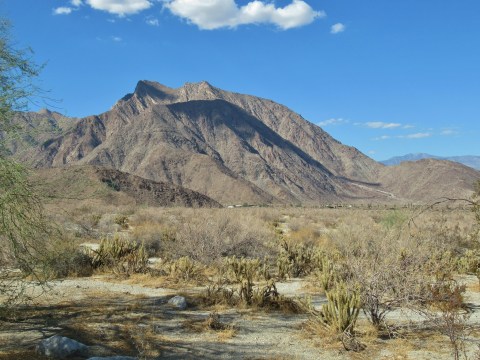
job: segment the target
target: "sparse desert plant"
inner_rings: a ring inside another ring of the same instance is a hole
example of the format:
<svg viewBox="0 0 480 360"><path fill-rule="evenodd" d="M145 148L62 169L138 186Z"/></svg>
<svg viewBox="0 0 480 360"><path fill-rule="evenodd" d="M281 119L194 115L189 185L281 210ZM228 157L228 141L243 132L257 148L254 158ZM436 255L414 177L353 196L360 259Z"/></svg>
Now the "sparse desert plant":
<svg viewBox="0 0 480 360"><path fill-rule="evenodd" d="M73 242L62 240L57 242L54 247L50 249L48 255L43 264L44 268L43 272L45 275L46 279L63 278L69 276L78 276L82 277L87 276L91 276L93 272L92 258L83 250Z"/></svg>
<svg viewBox="0 0 480 360"><path fill-rule="evenodd" d="M462 257L458 258L457 262L458 270L464 273L475 274L479 271L480 267L480 249L467 249Z"/></svg>
<svg viewBox="0 0 480 360"><path fill-rule="evenodd" d="M202 293L201 295L201 299L204 305L211 306L223 304L231 306L234 306L238 304L238 297L235 296L235 291L232 289L225 286L225 284L219 283L213 283L215 284L208 285Z"/></svg>
<svg viewBox="0 0 480 360"><path fill-rule="evenodd" d="M459 360L464 349L467 326L466 322L470 315L463 302L463 295L466 289L464 285L460 285L454 281L450 280L446 281L438 281L430 286L430 295L427 299L428 303L428 307L424 308L423 312L441 333L447 336L451 344L454 359Z"/></svg>
<svg viewBox="0 0 480 360"><path fill-rule="evenodd" d="M253 293L254 279L258 277L261 269L261 264L259 259L254 259L238 258L234 256L226 259L225 260L226 275L229 280L237 283L239 288L238 293L241 301L249 305L252 303Z"/></svg>
<svg viewBox="0 0 480 360"><path fill-rule="evenodd" d="M120 226L122 230L127 230L129 227L128 220L129 222L128 216L121 214L117 214L114 219L114 223Z"/></svg>
<svg viewBox="0 0 480 360"><path fill-rule="evenodd" d="M298 277L305 276L320 268L323 255L322 251L314 245L302 243L294 243L290 241L284 240L280 244L280 249L277 260L277 267L279 278L292 277Z"/></svg>
<svg viewBox="0 0 480 360"><path fill-rule="evenodd" d="M320 315L322 321L330 328L339 333L353 333L354 328L361 308L361 303L359 291L348 289L347 285L343 282L338 282L330 290L326 292L328 302L322 308Z"/></svg>
<svg viewBox="0 0 480 360"><path fill-rule="evenodd" d="M435 242L436 238L431 238L430 234L414 237L409 236L408 232L398 232L398 229L388 229L381 225L366 221L342 225L334 238L337 247L342 256L344 272L340 278L348 283L349 287L358 289L363 311L372 324L378 328L386 325L385 318L388 313L401 306L413 306L423 298L428 285L432 280L433 275L438 269L433 260L446 248Z"/></svg>
<svg viewBox="0 0 480 360"><path fill-rule="evenodd" d="M98 250L91 250L92 256L92 266L95 268L110 270L118 274L128 275L134 273L144 272L146 269L148 261L148 255L143 244L139 244L116 233L112 238L104 238L100 243Z"/></svg>
<svg viewBox="0 0 480 360"><path fill-rule="evenodd" d="M222 257L235 255L241 257L262 257L267 254L266 246L273 238L273 233L260 221L245 213L249 209L242 209L242 216L221 209L219 210L204 210L184 211L182 219L176 226L174 241L167 243L165 251L166 255L174 258L186 256L206 264L211 262L220 261Z"/></svg>
<svg viewBox="0 0 480 360"><path fill-rule="evenodd" d="M187 256L168 262L163 266L166 272L169 276L181 281L188 282L192 280L197 279L201 277L202 269L201 264L191 259Z"/></svg>
<svg viewBox="0 0 480 360"><path fill-rule="evenodd" d="M333 262L326 256L324 256L321 261L322 266L321 267L321 271L318 277L322 286L325 291L329 291L340 279L339 272L335 268Z"/></svg>

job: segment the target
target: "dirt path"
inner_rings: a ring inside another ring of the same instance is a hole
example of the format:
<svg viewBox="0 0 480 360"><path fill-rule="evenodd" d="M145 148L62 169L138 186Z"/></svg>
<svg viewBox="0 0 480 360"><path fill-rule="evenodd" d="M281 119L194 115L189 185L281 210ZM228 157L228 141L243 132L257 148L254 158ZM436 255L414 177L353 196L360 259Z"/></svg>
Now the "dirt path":
<svg viewBox="0 0 480 360"><path fill-rule="evenodd" d="M34 307L24 308L15 322L4 322L0 324L0 359L36 359L33 348L40 339L56 334L64 335L93 346L94 355L128 355L148 359L320 359L451 359L447 338L434 334L426 334L424 338L400 339L367 339L367 349L360 353L346 352L336 340L321 333L316 334L306 329L308 316L300 314L286 314L274 311L268 312L256 309L231 309L219 308L207 310L195 306L194 296L200 292L198 288L182 290L190 305L185 311L174 309L166 301L180 291L172 289L149 288L136 284L115 283L101 277L72 279L52 282L50 291L37 300ZM286 296L299 296L305 293L303 280L296 279L278 284L278 291ZM478 326L480 297L477 290L470 288L465 298L472 306L473 312L469 323ZM213 311L218 312L219 322L227 328L218 332L204 325ZM315 305L320 306L324 299L320 295L313 299ZM366 322L361 318L358 325L362 332ZM476 279L466 278L468 284ZM12 352L17 352L17 357L11 357ZM470 348L476 348L472 342Z"/></svg>

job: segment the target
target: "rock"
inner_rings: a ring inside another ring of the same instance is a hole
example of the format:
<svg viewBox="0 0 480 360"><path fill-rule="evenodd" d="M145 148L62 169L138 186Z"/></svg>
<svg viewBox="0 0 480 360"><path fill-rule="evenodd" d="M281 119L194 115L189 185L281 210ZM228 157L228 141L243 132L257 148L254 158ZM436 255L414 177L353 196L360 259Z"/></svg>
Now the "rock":
<svg viewBox="0 0 480 360"><path fill-rule="evenodd" d="M93 357L86 359L89 360L137 360L137 358L128 356L111 356L109 357Z"/></svg>
<svg viewBox="0 0 480 360"><path fill-rule="evenodd" d="M39 354L54 358L60 359L64 359L68 357L75 356L80 356L85 355L88 351L88 346L69 338L56 335L52 336L52 337L42 340L37 347L37 351Z"/></svg>
<svg viewBox="0 0 480 360"><path fill-rule="evenodd" d="M168 301L168 305L169 304L179 309L180 310L185 310L187 307L187 303L185 298L177 295L178 296L175 296Z"/></svg>

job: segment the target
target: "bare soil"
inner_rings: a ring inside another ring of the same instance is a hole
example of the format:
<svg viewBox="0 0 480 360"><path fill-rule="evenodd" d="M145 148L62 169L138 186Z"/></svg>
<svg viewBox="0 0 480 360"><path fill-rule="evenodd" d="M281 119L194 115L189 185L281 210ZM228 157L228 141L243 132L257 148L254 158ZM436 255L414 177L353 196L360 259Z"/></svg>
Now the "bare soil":
<svg viewBox="0 0 480 360"><path fill-rule="evenodd" d="M124 355L136 356L141 359L375 359L451 359L452 355L447 338L431 330L420 316L398 311L390 315L398 324L398 317L402 318L404 324L393 337L381 336L373 331L364 318L359 319L358 338L366 347L362 352L346 351L337 337L322 329L305 314L286 314L282 312L243 308L229 308L221 307L206 309L199 305L198 298L200 288L188 287L181 291L172 289L146 287L102 276L90 278L78 278L52 282L49 290L42 295L36 288L38 297L35 302L0 322L0 359L43 359L33 351L36 344L43 338L57 334L70 337L91 346L91 356ZM469 320L470 331L466 343L468 358L473 358L479 338L480 295L476 277L462 277L469 287L465 298L472 313ZM290 297L307 295L311 292L302 280L294 279L277 285L280 293ZM168 299L177 294L185 296L189 305L186 311L176 310L167 303ZM207 325L211 312L217 313L220 327L214 330ZM313 304L320 307L325 299L319 294L313 297Z"/></svg>

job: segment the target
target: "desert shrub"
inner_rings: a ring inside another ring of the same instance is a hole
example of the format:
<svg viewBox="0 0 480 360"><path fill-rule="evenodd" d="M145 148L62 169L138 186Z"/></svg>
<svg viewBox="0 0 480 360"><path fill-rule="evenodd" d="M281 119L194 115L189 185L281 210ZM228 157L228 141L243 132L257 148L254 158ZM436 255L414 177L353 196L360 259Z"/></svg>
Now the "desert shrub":
<svg viewBox="0 0 480 360"><path fill-rule="evenodd" d="M117 234L110 238L105 238L101 240L99 248L96 250L91 250L92 262L92 266L97 269L107 270L112 271L117 274L130 275L128 274L143 272L146 270L148 262L148 256L144 246L134 241L128 239Z"/></svg>
<svg viewBox="0 0 480 360"><path fill-rule="evenodd" d="M383 216L381 220L381 224L387 228L391 228L396 227L398 228L405 224L409 219L409 215L405 212L397 210L392 210L387 212L387 214Z"/></svg>
<svg viewBox="0 0 480 360"><path fill-rule="evenodd" d="M50 250L49 255L45 262L43 263L44 269L43 273L44 273L47 279L64 278L68 276L75 276L82 277L91 276L93 272L92 259L87 253L73 243L63 241L57 244L54 248Z"/></svg>
<svg viewBox="0 0 480 360"><path fill-rule="evenodd" d="M128 216L127 216L123 214L117 214L114 219L114 223L118 225L124 230L128 229L129 227L128 220L129 222Z"/></svg>
<svg viewBox="0 0 480 360"><path fill-rule="evenodd" d="M452 350L454 359L459 360L464 349L467 326L466 322L470 315L463 302L463 295L466 289L464 285L460 285L456 282L452 280L434 282L430 287L430 292L427 301L428 306L423 309L423 312L439 331L439 332L448 337Z"/></svg>
<svg viewBox="0 0 480 360"><path fill-rule="evenodd" d="M147 222L145 223L140 223L135 226L131 233L131 238L136 241L144 244L145 248L150 256L162 256L171 243L175 241L175 230L167 226L157 223Z"/></svg>
<svg viewBox="0 0 480 360"><path fill-rule="evenodd" d="M186 256L206 264L217 261L224 257L236 255L242 257L263 257L267 252L267 245L273 238L273 234L264 223L249 216L241 216L225 210L213 210L205 211L197 210L190 212L185 211L183 220L177 224L174 240L166 244L165 256L175 258Z"/></svg>
<svg viewBox="0 0 480 360"><path fill-rule="evenodd" d="M472 274L476 274L480 268L480 249L468 249L459 259L458 257L457 266L459 271L463 273Z"/></svg>
<svg viewBox="0 0 480 360"><path fill-rule="evenodd" d="M385 318L388 313L401 306L412 306L424 298L427 285L432 281L433 273L438 272L439 265L433 259L445 252L446 247L442 247L431 238L429 234L422 237L412 237L407 233L389 229L381 224L364 219L361 223L357 221L347 224L342 224L334 237L335 243L341 255L341 261L343 272L339 277L348 284L349 288L358 289L363 312L375 327L385 326Z"/></svg>

